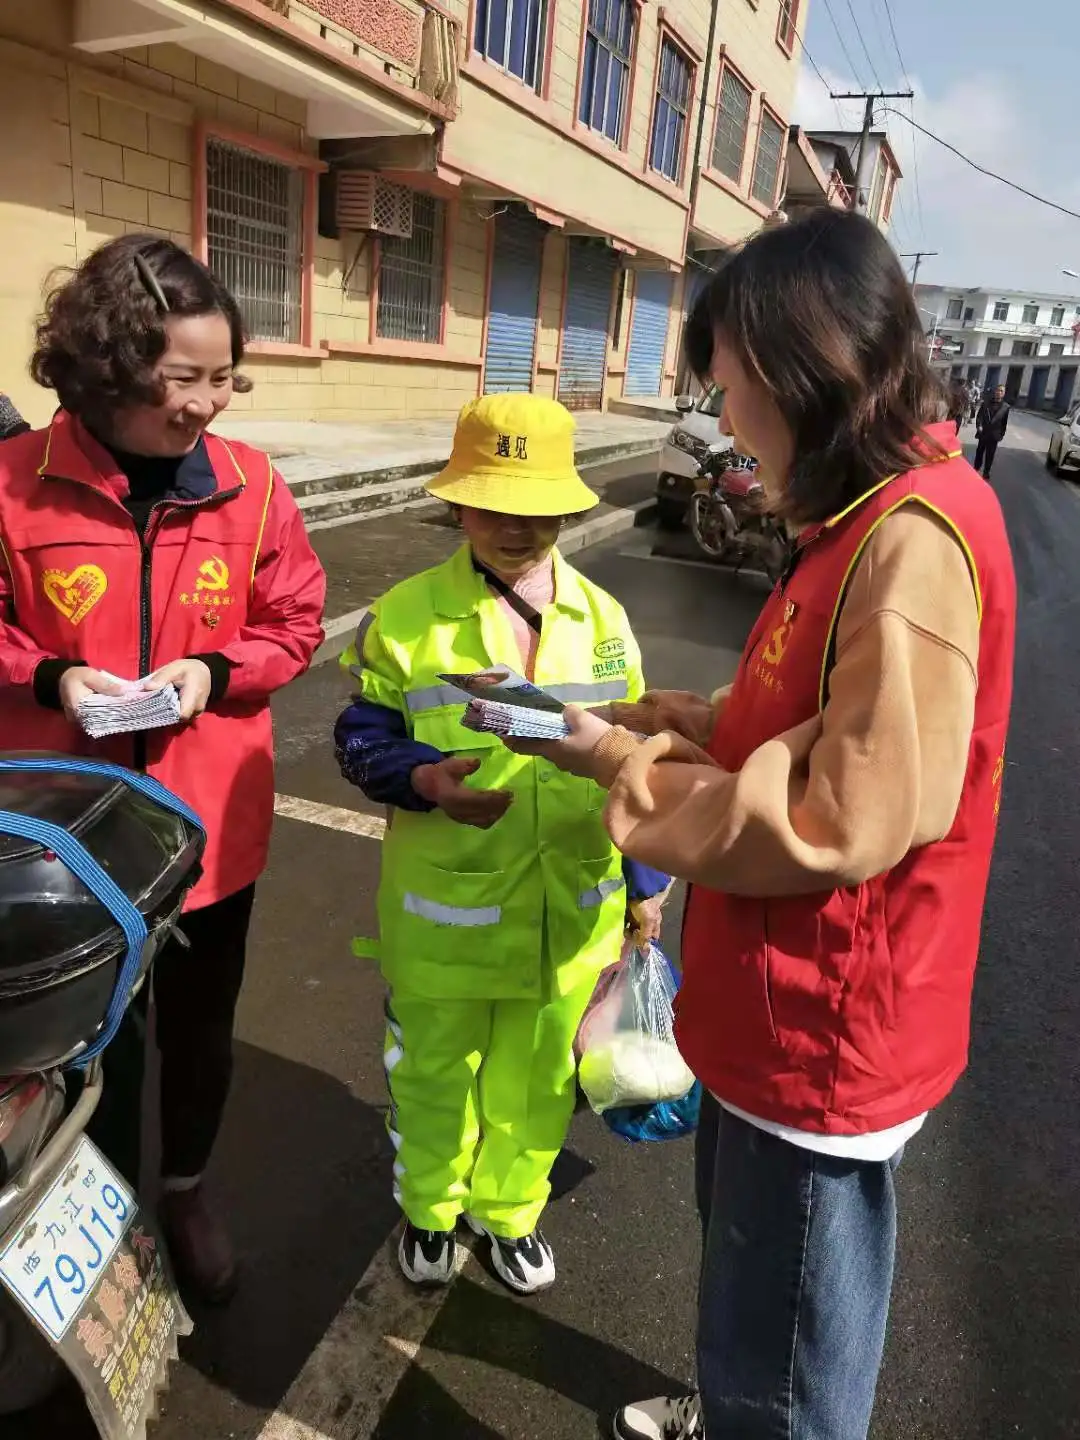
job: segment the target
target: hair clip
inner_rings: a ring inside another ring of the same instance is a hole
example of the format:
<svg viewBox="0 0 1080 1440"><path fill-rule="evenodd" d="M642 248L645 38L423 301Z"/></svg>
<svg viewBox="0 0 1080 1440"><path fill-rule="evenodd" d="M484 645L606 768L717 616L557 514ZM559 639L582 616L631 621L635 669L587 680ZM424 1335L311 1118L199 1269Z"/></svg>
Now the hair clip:
<svg viewBox="0 0 1080 1440"><path fill-rule="evenodd" d="M134 262L140 279L160 310L164 313L168 313L170 308L169 304L162 288L155 274L142 254L137 252L134 256Z"/></svg>

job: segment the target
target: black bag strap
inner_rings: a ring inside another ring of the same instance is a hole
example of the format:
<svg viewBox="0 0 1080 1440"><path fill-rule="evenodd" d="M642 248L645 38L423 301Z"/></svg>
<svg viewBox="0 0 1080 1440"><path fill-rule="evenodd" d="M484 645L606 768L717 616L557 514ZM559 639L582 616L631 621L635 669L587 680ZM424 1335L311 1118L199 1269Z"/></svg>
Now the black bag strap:
<svg viewBox="0 0 1080 1440"><path fill-rule="evenodd" d="M538 636L542 631L542 615L529 602L519 595L496 574L473 554L473 569L483 577L489 587L504 600L526 623Z"/></svg>

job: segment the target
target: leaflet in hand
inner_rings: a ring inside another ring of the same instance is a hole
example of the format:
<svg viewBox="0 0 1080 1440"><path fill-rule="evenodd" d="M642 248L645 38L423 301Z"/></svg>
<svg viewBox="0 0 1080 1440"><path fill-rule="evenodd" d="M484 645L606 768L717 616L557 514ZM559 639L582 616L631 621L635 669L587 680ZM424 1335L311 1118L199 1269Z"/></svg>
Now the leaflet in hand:
<svg viewBox="0 0 1080 1440"><path fill-rule="evenodd" d="M444 674L439 678L460 690L468 702L462 721L466 728L510 738L546 740L564 738L569 732L563 714L563 704L514 672L500 669L469 674Z"/></svg>
<svg viewBox="0 0 1080 1440"><path fill-rule="evenodd" d="M119 695L92 694L85 697L77 706L77 717L86 734L93 739L175 725L180 722L180 699L176 687L171 683L154 692L142 690L142 681L125 681L109 675L123 690Z"/></svg>

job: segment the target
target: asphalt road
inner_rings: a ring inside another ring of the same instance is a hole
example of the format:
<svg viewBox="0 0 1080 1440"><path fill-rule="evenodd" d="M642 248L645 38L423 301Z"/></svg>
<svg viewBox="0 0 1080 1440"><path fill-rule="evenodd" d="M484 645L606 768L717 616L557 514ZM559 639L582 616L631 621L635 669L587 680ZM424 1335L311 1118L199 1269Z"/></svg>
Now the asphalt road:
<svg viewBox="0 0 1080 1440"><path fill-rule="evenodd" d="M513 1300L473 1262L446 1295L417 1307L386 1261L395 1221L383 1120L381 987L374 967L350 957L349 936L373 934L379 841L335 827L335 811L311 810L323 823L281 818L258 905L249 976L241 1007L236 1085L212 1180L231 1211L245 1256L245 1286L230 1309L197 1317L154 1436L175 1440L582 1440L617 1403L690 1380L697 1243L687 1143L632 1148L614 1140L590 1114L578 1115L557 1173L557 1198L544 1223L560 1267L557 1287L533 1302ZM1080 873L1080 605L1077 598L1080 494L1044 471L1045 425L1017 417L993 475L1007 513L1020 582L1020 645L1004 804L977 990L971 1070L910 1148L901 1171L901 1264L873 1440L1063 1440L1080 1435L1080 1046L1080 962L1075 894ZM651 683L706 690L727 680L764 592L756 578L650 556L650 536L640 531L578 557L584 569L625 600L643 647ZM333 666L323 666L283 695L276 706L280 793L319 805L374 813L335 773L328 732L347 691ZM48 1416L0 1425L0 1438L82 1440L91 1433L72 1408L53 1407Z"/></svg>

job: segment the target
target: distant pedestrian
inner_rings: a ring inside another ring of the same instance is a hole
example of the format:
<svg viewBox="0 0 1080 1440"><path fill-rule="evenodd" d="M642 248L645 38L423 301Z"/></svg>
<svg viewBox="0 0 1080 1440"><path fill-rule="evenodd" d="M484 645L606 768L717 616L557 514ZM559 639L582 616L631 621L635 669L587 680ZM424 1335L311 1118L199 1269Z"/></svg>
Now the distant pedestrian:
<svg viewBox="0 0 1080 1440"><path fill-rule="evenodd" d="M976 417L976 434L977 444L974 468L989 479L997 449L1007 430L1010 407L1005 397L1005 388L999 384L992 396L981 405Z"/></svg>
<svg viewBox="0 0 1080 1440"><path fill-rule="evenodd" d="M981 399L981 388L976 381L972 380L968 382L968 408L967 423L973 423L975 419Z"/></svg>
<svg viewBox="0 0 1080 1440"><path fill-rule="evenodd" d="M967 387L962 381L954 380L950 383L948 394L948 402L947 419L952 422L958 435L967 417L969 402Z"/></svg>

